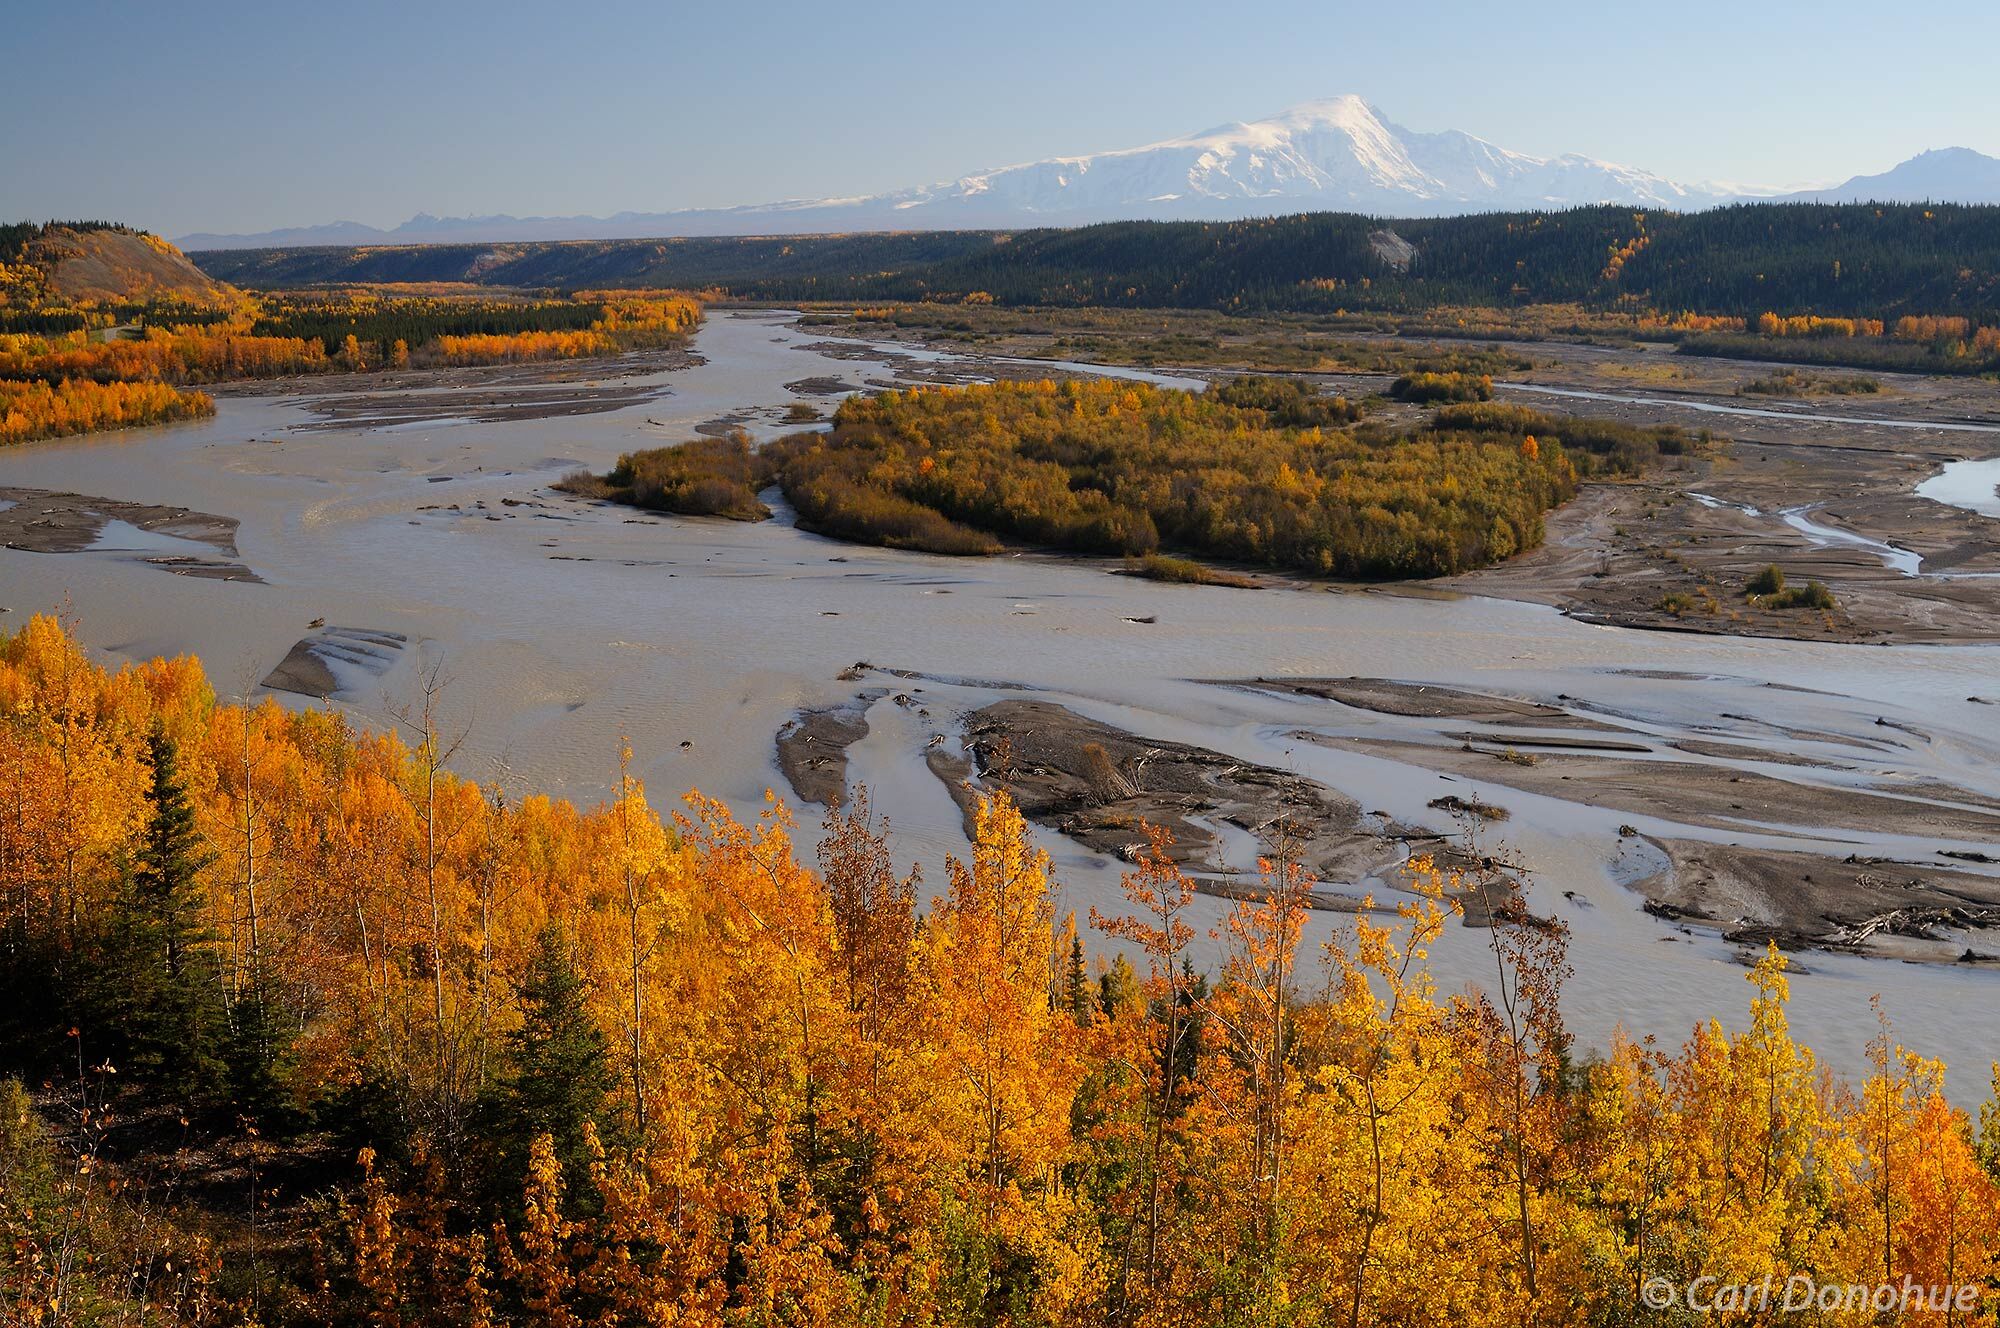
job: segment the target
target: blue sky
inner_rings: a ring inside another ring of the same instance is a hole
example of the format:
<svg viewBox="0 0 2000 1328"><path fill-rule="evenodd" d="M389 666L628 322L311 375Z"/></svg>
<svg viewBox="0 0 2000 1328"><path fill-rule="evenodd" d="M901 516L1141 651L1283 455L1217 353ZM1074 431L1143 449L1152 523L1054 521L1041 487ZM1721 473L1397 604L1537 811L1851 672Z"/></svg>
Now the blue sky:
<svg viewBox="0 0 2000 1328"><path fill-rule="evenodd" d="M66 0L6 11L4 129L0 129L0 217L90 216L123 219L166 233L257 230L347 218L388 226L415 214L607 214L876 192L1041 156L1125 147L1274 112L1296 102L1355 91L1412 130L1463 129L1522 152L1582 152L1682 179L1796 185L1880 170L1924 148L1962 145L2000 156L2000 4L1762 3L1577 4L1343 3L890 3L578 3L145 4Z"/></svg>

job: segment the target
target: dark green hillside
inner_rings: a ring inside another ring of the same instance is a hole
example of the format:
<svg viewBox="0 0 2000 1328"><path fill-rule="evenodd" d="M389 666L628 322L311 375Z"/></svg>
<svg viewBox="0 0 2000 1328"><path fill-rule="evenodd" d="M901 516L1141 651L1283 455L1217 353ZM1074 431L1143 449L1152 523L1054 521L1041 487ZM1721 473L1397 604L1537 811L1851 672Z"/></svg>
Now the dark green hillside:
<svg viewBox="0 0 2000 1328"><path fill-rule="evenodd" d="M1607 207L1543 214L1506 214L1385 222L1343 214L1317 214L1235 223L1130 223L1018 234L1006 245L978 250L923 275L938 290L985 290L1001 302L1227 308L1253 310L1418 309L1444 304L1497 305L1562 302L1751 316L1766 310L1877 317L1917 312L1979 314L2000 310L2000 208L1746 205L1693 214L1650 213ZM1406 273L1378 258L1369 236L1388 228L1416 248Z"/></svg>
<svg viewBox="0 0 2000 1328"><path fill-rule="evenodd" d="M722 287L743 298L894 300L959 297L982 291L999 303L1207 308L1243 311L1419 310L1446 304L1493 306L1553 302L1753 317L1764 311L1886 318L1907 314L1958 314L2000 322L2000 207L1754 204L1691 214L1642 213L1623 207L1390 221L1329 212L1226 223L1138 222L1011 233L971 232L209 252L196 259L211 276L263 288L331 282L468 281L510 286L581 288L611 286ZM1415 247L1406 271L1386 263L1370 237L1386 229Z"/></svg>
<svg viewBox="0 0 2000 1328"><path fill-rule="evenodd" d="M205 271L251 287L270 289L333 283L468 282L499 286L585 289L626 287L783 289L785 298L811 298L823 286L826 298L840 298L906 273L929 269L995 243L995 236L981 231L836 236L685 238L632 240L205 251L198 258Z"/></svg>

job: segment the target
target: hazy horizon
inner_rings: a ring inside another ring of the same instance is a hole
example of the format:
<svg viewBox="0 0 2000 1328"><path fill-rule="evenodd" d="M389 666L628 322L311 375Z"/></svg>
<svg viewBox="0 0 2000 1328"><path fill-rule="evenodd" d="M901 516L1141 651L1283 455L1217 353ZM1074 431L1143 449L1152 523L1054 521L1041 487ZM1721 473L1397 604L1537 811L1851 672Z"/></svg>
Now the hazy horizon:
<svg viewBox="0 0 2000 1328"><path fill-rule="evenodd" d="M1753 12L1709 3L1635 16L1548 5L1500 30L1480 6L1432 3L1394 16L1363 6L1272 5L1224 24L1205 6L1020 7L1000 23L903 3L874 5L866 17L785 3L748 15L614 2L556 20L536 11L445 3L408 14L380 4L279 19L232 1L171 12L89 3L16 16L16 102L51 108L43 128L0 142L0 216L122 219L166 234L245 233L347 220L389 229L416 215L604 216L879 193L1038 158L1130 148L1334 95L1360 94L1392 121L1422 133L1454 128L1535 156L1575 152L1686 182L1789 190L1882 171L1926 149L1961 146L2000 156L2000 98L1982 66L2000 36L2000 15L1985 6L1940 6L1917 24L1844 1ZM75 64L63 54L87 39L101 96L71 100Z"/></svg>

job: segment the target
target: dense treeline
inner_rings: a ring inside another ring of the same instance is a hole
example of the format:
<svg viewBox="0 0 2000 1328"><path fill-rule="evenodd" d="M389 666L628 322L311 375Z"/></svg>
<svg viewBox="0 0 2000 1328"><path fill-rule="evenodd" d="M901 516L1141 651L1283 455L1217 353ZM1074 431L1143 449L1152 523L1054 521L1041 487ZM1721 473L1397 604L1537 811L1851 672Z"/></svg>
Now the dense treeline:
<svg viewBox="0 0 2000 1328"><path fill-rule="evenodd" d="M213 282L158 236L108 223L24 223L0 227L0 444L213 414L209 397L174 390L180 385L313 373L574 358L680 345L701 321L701 298L670 290L590 289L559 299L508 298L432 286L390 291L353 289L296 297L259 297Z"/></svg>
<svg viewBox="0 0 2000 1328"><path fill-rule="evenodd" d="M196 377L183 371L191 366L185 339L156 339L141 343L107 343L90 340L87 332L78 331L45 337L0 332L0 446L70 435L213 416L213 400L204 393L181 391L169 384L211 380L218 375Z"/></svg>
<svg viewBox="0 0 2000 1328"><path fill-rule="evenodd" d="M340 297L265 297L263 311L249 330L256 335L318 339L328 355L336 353L350 334L383 354L399 339L414 348L441 336L496 335L588 329L602 317L603 306L569 300L521 300L430 298L381 299L364 293Z"/></svg>
<svg viewBox="0 0 2000 1328"><path fill-rule="evenodd" d="M204 271L235 284L256 289L284 289L350 283L466 282L527 289L623 286L707 289L769 279L797 292L824 291L820 296L789 295L785 298L842 298L858 283L881 274L920 270L998 241L992 232L928 232L924 233L786 237L671 238L627 241L590 241L206 251L195 258Z"/></svg>
<svg viewBox="0 0 2000 1328"><path fill-rule="evenodd" d="M1681 432L1555 417L1516 407L1446 407L1428 428L1405 434L1367 423L1350 429L1360 410L1295 380L1246 377L1204 395L1116 381L1010 384L896 392L842 402L829 433L795 434L756 451L704 442L626 456L598 491L664 510L754 516L758 490L776 482L806 528L856 541L951 554L987 554L1011 542L1133 558L1167 550L1318 575L1376 579L1440 576L1479 567L1540 543L1545 512L1572 497L1580 477L1635 472L1689 445Z"/></svg>
<svg viewBox="0 0 2000 1328"><path fill-rule="evenodd" d="M122 326L172 328L206 327L235 322L242 316L240 304L200 304L177 298L147 297L111 301L97 300L65 301L38 298L10 301L0 297L0 334L60 334L80 331L109 329Z"/></svg>
<svg viewBox="0 0 2000 1328"><path fill-rule="evenodd" d="M1647 1282L1719 1286L1806 1277L1845 1301L1786 1318L1819 1325L1881 1322L1843 1287L1970 1287L1952 1322L1991 1313L2000 1243L2000 1102L1971 1119L1945 1096L1943 1065L1899 1047L1885 1015L1860 1083L1832 1076L1788 1031L1786 961L1773 949L1749 975L1748 1018L1699 1024L1678 1047L1623 1038L1585 1055L1563 1026L1566 933L1532 918L1505 877L1411 862L1388 902L1354 917L1321 949L1301 941L1311 881L1282 851L1200 949L1191 887L1157 839L1124 876L1125 907L1090 919L1097 945L1059 913L1051 865L1004 794L976 799L972 853L947 867L925 914L864 802L832 820L815 869L801 863L780 808L747 825L698 796L663 820L632 781L590 811L446 772L434 709L417 709L411 738L356 732L332 711L222 707L189 659L99 671L49 619L1 639L0 1056L32 1086L0 1090L0 1304L20 1323L678 1324L805 1328L1120 1324L1546 1327L1635 1322ZM1435 985L1426 958L1464 899L1492 917L1490 978L1448 994Z"/></svg>
<svg viewBox="0 0 2000 1328"><path fill-rule="evenodd" d="M41 265L32 261L29 253L30 245L41 237L45 228L31 223L0 224L0 304L19 307L39 303L46 292L46 273ZM24 328L29 331L45 330L40 328Z"/></svg>
<svg viewBox="0 0 2000 1328"><path fill-rule="evenodd" d="M701 321L701 300L678 292L608 290L580 293L575 299L509 302L480 297L407 296L387 298L366 290L301 300L256 298L233 292L227 304L204 306L167 298L112 309L90 304L66 311L83 320L83 328L45 334L0 333L0 444L214 413L211 401L200 394L176 394L171 386L344 370L352 372L426 365L473 365L605 355L681 344ZM99 333L114 316L137 323L128 336Z"/></svg>
<svg viewBox="0 0 2000 1328"><path fill-rule="evenodd" d="M390 360L399 341L422 363L429 348L442 363L455 364L575 357L672 344L699 323L700 306L694 297L659 291L588 291L563 299L493 299L470 294L394 296L364 289L333 294L263 296L252 335L317 340L329 357L341 354L352 337L367 363L380 364Z"/></svg>
<svg viewBox="0 0 2000 1328"><path fill-rule="evenodd" d="M1713 332L1679 338L1677 353L1743 359L1770 360L1808 365L1859 367L1910 373L1985 374L2000 372L2000 326L1980 326L1963 333L1921 337L1863 333L1786 334L1781 332ZM1903 319L1907 323L1959 322L1963 320Z"/></svg>
<svg viewBox="0 0 2000 1328"><path fill-rule="evenodd" d="M122 223L102 220L52 220L42 223L27 222L0 223L0 262L13 262L24 256L33 242L52 232L67 231L83 232L106 231L122 234L139 234L134 229Z"/></svg>
<svg viewBox="0 0 2000 1328"><path fill-rule="evenodd" d="M0 307L0 334L58 334L112 325L112 316L95 311L61 306L57 307L29 308Z"/></svg>
<svg viewBox="0 0 2000 1328"><path fill-rule="evenodd" d="M509 304L482 299L382 299L366 292L301 305L282 300L268 306L257 301L210 318L180 321L180 305L145 306L144 325L134 336L101 339L78 333L48 337L0 334L0 377L60 380L200 382L317 372L330 368L364 369L429 361L466 364L598 354L679 343L701 320L700 300L675 292L594 292L586 299ZM280 334L292 326L305 334ZM519 308L519 320L504 311Z"/></svg>
<svg viewBox="0 0 2000 1328"><path fill-rule="evenodd" d="M184 393L157 382L36 381L22 382L0 380L0 445L121 428L213 416L213 400L203 392Z"/></svg>
<svg viewBox="0 0 2000 1328"><path fill-rule="evenodd" d="M1905 315L1959 315L2000 326L2000 210L1990 206L1877 204L1744 204L1696 213L1638 212L1624 206L1386 221L1349 214L1321 213L1234 222L1136 222L1014 233L961 233L214 252L197 256L205 270L230 280L265 287L348 280L476 280L518 286L622 283L725 287L738 296L777 299L991 299L1007 304L1217 308L1239 311L1366 309L1419 312L1441 305L1504 306L1558 302L1754 318L1765 312L1890 319ZM1415 247L1407 270L1385 261L1370 237L1386 227Z"/></svg>
<svg viewBox="0 0 2000 1328"><path fill-rule="evenodd" d="M1738 328L1707 328L1679 339L1679 353L1740 358L1761 358L1800 363L1859 366L1923 373L1982 373L2000 371L2000 325L1980 325L1965 316L1905 315L1888 322L1880 318L1833 318L1816 315L1784 316L1768 311Z"/></svg>
<svg viewBox="0 0 2000 1328"><path fill-rule="evenodd" d="M0 378L58 383L73 380L97 382L210 383L234 378L278 376L322 371L332 364L317 342L298 338L246 336L200 330L178 332L150 329L138 338L103 340L75 334L53 338L0 337Z"/></svg>

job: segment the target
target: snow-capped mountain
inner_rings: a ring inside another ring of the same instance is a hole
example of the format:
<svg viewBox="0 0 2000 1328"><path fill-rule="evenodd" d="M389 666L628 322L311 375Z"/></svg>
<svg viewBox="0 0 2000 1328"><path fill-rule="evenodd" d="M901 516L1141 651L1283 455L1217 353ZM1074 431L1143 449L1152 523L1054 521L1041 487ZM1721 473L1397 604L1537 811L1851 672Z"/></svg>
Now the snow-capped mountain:
<svg viewBox="0 0 2000 1328"><path fill-rule="evenodd" d="M1396 126L1359 97L1345 96L1302 104L1260 122L1230 124L1137 148L1030 162L970 174L951 181L866 197L790 201L733 208L593 217L417 217L387 232L351 222L250 235L191 234L178 241L184 249L314 245L403 244L978 228L1008 229L1130 219L1225 219L1318 210L1354 211L1400 217L1615 203L1686 210L1770 194L1728 187L1683 185L1646 171L1573 154L1544 158L1513 152L1463 132L1418 133ZM1789 197L2000 200L2000 162L1962 148L1924 154L1882 176L1857 177L1838 189Z"/></svg>
<svg viewBox="0 0 2000 1328"><path fill-rule="evenodd" d="M1668 207L1706 206L1720 199L1717 193L1676 184L1651 173L1575 155L1541 158L1513 152L1462 132L1415 133L1392 123L1357 96L1306 103L1259 122L1231 124L1135 149L1045 160L971 175L950 183L864 201L938 215L971 212L1069 220L1118 217L1237 216L1307 209L1331 209L1404 215L1529 208L1612 202Z"/></svg>

